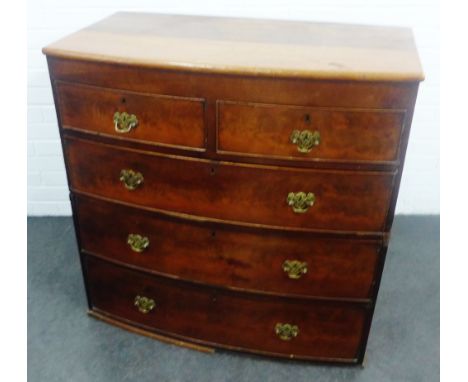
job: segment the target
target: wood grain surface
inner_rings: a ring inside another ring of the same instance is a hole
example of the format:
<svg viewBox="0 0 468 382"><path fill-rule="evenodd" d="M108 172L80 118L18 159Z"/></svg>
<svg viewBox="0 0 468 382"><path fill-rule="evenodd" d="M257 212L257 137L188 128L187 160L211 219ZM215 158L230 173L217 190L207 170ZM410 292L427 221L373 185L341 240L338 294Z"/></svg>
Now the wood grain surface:
<svg viewBox="0 0 468 382"><path fill-rule="evenodd" d="M86 197L76 196L76 213L79 221L82 250L104 258L170 277L234 289L288 295L298 295L325 298L356 299L368 300L371 294L382 244L381 240L375 239L324 238L317 235L272 232L267 230L243 229L239 227L225 227L219 224L208 224L167 217L159 214ZM307 273L297 279L290 279L282 267L285 260L295 260L307 263ZM127 243L127 236L132 233L149 238L149 247L140 253L133 251Z"/></svg>
<svg viewBox="0 0 468 382"><path fill-rule="evenodd" d="M77 139L66 139L66 154L68 158L71 186L73 190L139 205L193 215L231 221L283 227L293 227L323 230L360 231L381 231L386 221L395 173L346 171L332 171L305 169L293 169L265 166L244 165L146 153ZM316 202L304 213L296 213L287 202L289 192L314 193ZM128 190L120 180L121 170L131 170L142 174L144 181L136 190Z"/></svg>
<svg viewBox="0 0 468 382"><path fill-rule="evenodd" d="M137 141L143 141L150 144L176 146L188 149L203 151L205 146L204 105L204 100L195 98L179 97L120 91L115 89L99 88L68 83L58 82L56 86L58 96L62 126L66 129L78 129L112 137L120 140ZM120 133L115 130L113 117L115 112L133 114L138 120L136 127L126 133Z"/></svg>
<svg viewBox="0 0 468 382"><path fill-rule="evenodd" d="M44 48L44 53L50 56L107 62L116 62L141 66L218 73L340 79L390 81L416 81L424 79L411 32L405 28L288 21L135 13L119 12Z"/></svg>
<svg viewBox="0 0 468 382"><path fill-rule="evenodd" d="M405 112L401 111L354 109L315 108L298 106L217 101L217 151L232 153L242 156L276 157L293 160L307 160L364 161L371 162L394 161L398 160L400 137L404 122ZM307 153L299 152L297 145L292 143L290 138L293 130L316 132L320 135L320 143Z"/></svg>
<svg viewBox="0 0 468 382"><path fill-rule="evenodd" d="M361 305L340 303L294 300L231 292L187 284L155 276L150 276L107 263L88 255L85 260L92 303L92 307L101 310L164 334L171 334L182 339L193 339L202 344L234 347L238 349L253 350L282 354L289 357L302 358L342 359L351 362L356 359L363 334L367 309ZM276 323L288 323L299 326L298 336L288 341L280 339L275 333ZM141 313L134 304L135 296L147 297L154 300L155 308L147 314Z"/></svg>

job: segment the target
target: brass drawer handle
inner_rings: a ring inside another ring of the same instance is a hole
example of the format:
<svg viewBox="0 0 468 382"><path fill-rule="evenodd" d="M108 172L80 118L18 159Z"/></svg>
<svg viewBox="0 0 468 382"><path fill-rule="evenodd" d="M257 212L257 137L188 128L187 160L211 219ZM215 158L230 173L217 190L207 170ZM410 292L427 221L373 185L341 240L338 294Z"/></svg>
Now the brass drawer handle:
<svg viewBox="0 0 468 382"><path fill-rule="evenodd" d="M296 260L285 260L282 266L283 271L287 274L290 279L298 279L300 278L307 273L307 263Z"/></svg>
<svg viewBox="0 0 468 382"><path fill-rule="evenodd" d="M140 253L144 251L148 247L150 243L148 237L142 236L138 234L129 234L127 238L127 243L134 252Z"/></svg>
<svg viewBox="0 0 468 382"><path fill-rule="evenodd" d="M128 190L134 190L137 188L143 183L144 179L142 174L138 172L136 172L130 169L122 169L120 173L120 180Z"/></svg>
<svg viewBox="0 0 468 382"><path fill-rule="evenodd" d="M288 341L298 336L299 332L299 329L297 325L294 325L286 323L277 323L275 326L275 332L276 334L281 340Z"/></svg>
<svg viewBox="0 0 468 382"><path fill-rule="evenodd" d="M146 297L137 295L134 300L134 304L138 309L141 313L147 314L155 308L155 302L153 299Z"/></svg>
<svg viewBox="0 0 468 382"><path fill-rule="evenodd" d="M133 114L129 114L125 112L119 113L121 112L115 112L113 119L114 123L115 131L119 133L127 133L129 132L138 125L138 121L137 117Z"/></svg>
<svg viewBox="0 0 468 382"><path fill-rule="evenodd" d="M291 134L290 138L290 142L297 145L297 150L301 153L307 153L311 151L313 147L320 145L320 134L318 131L302 130L303 131L298 130L294 130Z"/></svg>
<svg viewBox="0 0 468 382"><path fill-rule="evenodd" d="M287 204L292 207L293 211L296 213L304 213L314 204L315 200L315 195L311 192L307 193L303 192L299 192L295 193L294 192L290 192L287 197Z"/></svg>

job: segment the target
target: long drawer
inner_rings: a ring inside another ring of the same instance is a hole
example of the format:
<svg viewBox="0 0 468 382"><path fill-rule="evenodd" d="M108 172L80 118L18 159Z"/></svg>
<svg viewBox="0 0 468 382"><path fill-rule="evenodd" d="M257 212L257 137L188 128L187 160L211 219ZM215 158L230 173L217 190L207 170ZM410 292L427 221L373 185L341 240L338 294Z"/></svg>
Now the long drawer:
<svg viewBox="0 0 468 382"><path fill-rule="evenodd" d="M185 149L203 151L205 146L204 99L131 92L122 90L95 87L63 82L57 82L56 86L59 102L59 113L63 129L79 129L92 133L111 137L123 140L144 142L150 144L173 146Z"/></svg>
<svg viewBox="0 0 468 382"><path fill-rule="evenodd" d="M355 362L360 348L367 314L366 308L361 305L325 302L314 302L230 292L202 287L194 287L181 282L158 277L149 276L87 256L85 261L88 278L88 287L92 308L155 331L179 338L220 347L281 355L288 357L337 360Z"/></svg>
<svg viewBox="0 0 468 382"><path fill-rule="evenodd" d="M172 218L138 209L81 196L75 196L75 206L82 249L89 253L160 274L219 286L287 295L296 295L338 298L370 299L382 242L375 239L346 239L323 237L317 235L284 233L236 227L227 227L217 224L203 224L182 219Z"/></svg>
<svg viewBox="0 0 468 382"><path fill-rule="evenodd" d="M142 206L216 219L279 227L326 230L359 231L379 231L383 230L389 208L395 172L331 171L246 165L156 154L96 143L87 140L64 138L71 189Z"/></svg>

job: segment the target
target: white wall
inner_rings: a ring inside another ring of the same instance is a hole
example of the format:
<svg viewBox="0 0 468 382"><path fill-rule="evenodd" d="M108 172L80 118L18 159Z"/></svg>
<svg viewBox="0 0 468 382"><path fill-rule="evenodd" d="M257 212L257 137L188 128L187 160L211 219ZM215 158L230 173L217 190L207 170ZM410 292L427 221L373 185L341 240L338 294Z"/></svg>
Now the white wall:
<svg viewBox="0 0 468 382"><path fill-rule="evenodd" d="M403 26L412 27L426 76L420 88L396 213L415 213L424 214L439 213L439 37L438 2L434 0L315 0L198 0L194 1L176 0L28 0L28 215L65 215L71 213L69 204L65 173L60 146L57 124L45 58L41 53L41 48L47 44L119 10L191 14L271 18Z"/></svg>

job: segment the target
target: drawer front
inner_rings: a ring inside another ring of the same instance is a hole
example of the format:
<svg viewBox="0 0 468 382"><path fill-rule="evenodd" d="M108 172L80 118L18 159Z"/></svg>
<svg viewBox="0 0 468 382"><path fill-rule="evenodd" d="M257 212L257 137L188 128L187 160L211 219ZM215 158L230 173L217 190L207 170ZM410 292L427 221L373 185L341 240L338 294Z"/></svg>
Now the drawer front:
<svg viewBox="0 0 468 382"><path fill-rule="evenodd" d="M311 301L293 300L230 292L203 287L195 287L183 282L150 276L107 263L92 257L87 257L86 262L91 305L100 310L160 332L207 344L224 346L237 349L282 354L286 356L352 360L356 358L363 333L367 310L358 305ZM290 328L280 325L276 334L277 324L290 324L298 328Z"/></svg>
<svg viewBox="0 0 468 382"><path fill-rule="evenodd" d="M345 109L328 109L294 106L251 104L220 101L218 105L218 151L234 154L297 160L364 161L397 161L399 153L399 145L405 114L401 112L388 110L377 111Z"/></svg>
<svg viewBox="0 0 468 382"><path fill-rule="evenodd" d="M61 122L64 129L71 128L84 130L125 140L141 141L147 143L174 146L195 150L201 150L205 148L204 103L201 99L154 95L93 87L60 82L56 82L56 87L59 103ZM131 114L135 117L130 119Z"/></svg>
<svg viewBox="0 0 468 382"><path fill-rule="evenodd" d="M75 196L75 211L78 217L82 249L116 261L174 277L210 284L272 293L341 298L369 299L371 295L374 276L382 242L375 240L335 239L313 236L309 234L292 234L203 224L165 217L152 213L90 198Z"/></svg>
<svg viewBox="0 0 468 382"><path fill-rule="evenodd" d="M276 226L299 228L359 231L382 231L389 206L394 174L365 172L303 170L262 166L242 165L147 153L75 139L65 139L72 189L143 206L218 219Z"/></svg>

